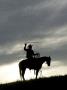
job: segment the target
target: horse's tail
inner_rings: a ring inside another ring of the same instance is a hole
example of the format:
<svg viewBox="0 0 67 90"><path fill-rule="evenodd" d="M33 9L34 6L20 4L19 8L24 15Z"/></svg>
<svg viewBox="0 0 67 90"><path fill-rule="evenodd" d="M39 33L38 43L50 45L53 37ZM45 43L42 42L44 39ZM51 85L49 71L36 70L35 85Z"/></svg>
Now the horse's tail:
<svg viewBox="0 0 67 90"><path fill-rule="evenodd" d="M21 63L19 63L19 69L20 77L23 77L22 76L22 74ZM22 78L21 78L21 79L22 79Z"/></svg>

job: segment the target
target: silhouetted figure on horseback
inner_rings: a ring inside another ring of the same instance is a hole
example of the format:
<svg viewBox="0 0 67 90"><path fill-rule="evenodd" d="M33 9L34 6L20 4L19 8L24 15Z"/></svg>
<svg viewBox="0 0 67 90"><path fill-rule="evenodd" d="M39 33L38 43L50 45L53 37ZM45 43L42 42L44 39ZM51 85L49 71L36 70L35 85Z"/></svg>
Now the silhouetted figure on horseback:
<svg viewBox="0 0 67 90"><path fill-rule="evenodd" d="M46 62L46 63L49 67L51 62L51 57L49 56L50 57L45 56L41 57L36 57L36 55L39 56L39 53L34 53L34 51L32 49L32 45L30 43L27 48L27 44L25 44L24 49L26 52L26 58L28 59L24 60L23 59L20 63L19 61L19 71L21 79L23 78L24 81L25 79L24 75L27 67L29 69L31 70L32 68L34 70L34 74L36 74L36 78L37 80L38 73L41 68L43 63Z"/></svg>
<svg viewBox="0 0 67 90"><path fill-rule="evenodd" d="M33 50L32 49L32 45L30 44L29 43L28 48L27 46L26 48L27 44L25 44L24 49L26 52L26 56L27 60L30 60L34 59L37 54L38 56L38 53L35 54Z"/></svg>

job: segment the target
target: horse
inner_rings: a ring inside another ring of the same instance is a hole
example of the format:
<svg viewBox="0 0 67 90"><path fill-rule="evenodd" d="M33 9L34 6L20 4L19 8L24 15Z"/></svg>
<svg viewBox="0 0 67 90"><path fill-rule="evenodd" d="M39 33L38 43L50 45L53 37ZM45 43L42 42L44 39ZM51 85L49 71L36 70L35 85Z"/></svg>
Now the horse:
<svg viewBox="0 0 67 90"><path fill-rule="evenodd" d="M37 80L38 73L41 68L43 63L46 62L46 63L49 67L51 62L51 57L49 56L50 57L44 56L45 57L35 58L32 60L27 60L29 59L23 60L20 62L19 63L19 71L21 79L22 81L22 77L24 81L25 80L24 76L26 68L30 69L28 70L34 69L35 72L36 70L36 78Z"/></svg>

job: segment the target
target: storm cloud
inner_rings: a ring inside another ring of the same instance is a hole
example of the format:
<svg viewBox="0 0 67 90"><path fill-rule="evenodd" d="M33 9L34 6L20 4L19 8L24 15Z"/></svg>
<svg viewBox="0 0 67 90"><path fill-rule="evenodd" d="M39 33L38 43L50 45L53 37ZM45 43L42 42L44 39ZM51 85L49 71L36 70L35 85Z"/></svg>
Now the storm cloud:
<svg viewBox="0 0 67 90"><path fill-rule="evenodd" d="M10 62L16 61L17 58L16 57L22 56L23 59L25 54L23 48L25 42L29 41L36 42L40 42L38 43L33 45L36 49L37 51L38 49L42 56L45 55L50 55L52 58L52 60L57 60L66 61L67 55L66 56L67 50L67 1L65 0L33 0L35 1L31 0L0 0L0 64L4 64Z"/></svg>

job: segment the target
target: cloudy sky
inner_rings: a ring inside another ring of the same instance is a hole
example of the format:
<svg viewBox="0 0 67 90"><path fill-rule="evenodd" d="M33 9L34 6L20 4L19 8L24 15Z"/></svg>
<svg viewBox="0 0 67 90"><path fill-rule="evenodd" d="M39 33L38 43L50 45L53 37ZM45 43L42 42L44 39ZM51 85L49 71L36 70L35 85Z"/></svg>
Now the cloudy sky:
<svg viewBox="0 0 67 90"><path fill-rule="evenodd" d="M37 42L39 43L33 43L33 49L37 48L35 49L38 51L39 51L42 56L45 55L50 55L52 58L52 60L60 60L64 63L66 61L67 57L67 1L65 0L32 0L0 0L0 65L3 64L9 63L17 60L18 57L21 56L21 58L24 58L25 52L23 50L24 43L29 42L27 41Z"/></svg>

